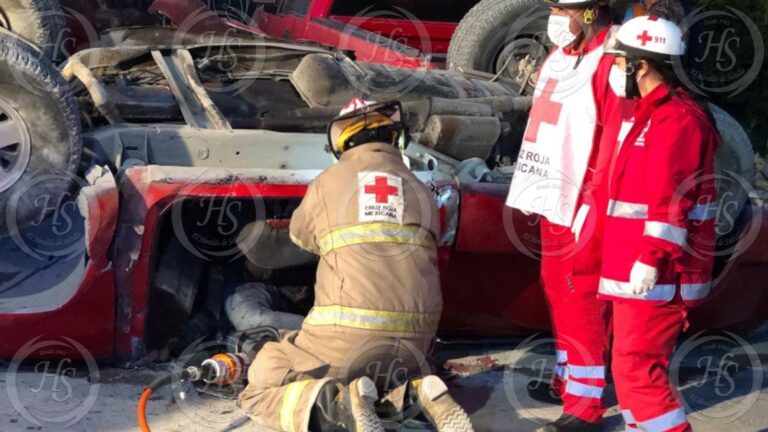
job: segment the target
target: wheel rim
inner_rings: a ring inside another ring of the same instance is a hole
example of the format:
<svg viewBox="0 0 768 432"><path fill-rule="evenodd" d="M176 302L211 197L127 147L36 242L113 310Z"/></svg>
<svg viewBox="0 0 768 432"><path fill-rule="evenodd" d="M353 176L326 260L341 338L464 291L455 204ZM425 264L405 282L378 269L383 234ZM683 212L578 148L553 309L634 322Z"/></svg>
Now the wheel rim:
<svg viewBox="0 0 768 432"><path fill-rule="evenodd" d="M15 184L23 175L29 162L30 152L30 141L27 127L17 111L4 100L0 97L0 192L4 192Z"/></svg>

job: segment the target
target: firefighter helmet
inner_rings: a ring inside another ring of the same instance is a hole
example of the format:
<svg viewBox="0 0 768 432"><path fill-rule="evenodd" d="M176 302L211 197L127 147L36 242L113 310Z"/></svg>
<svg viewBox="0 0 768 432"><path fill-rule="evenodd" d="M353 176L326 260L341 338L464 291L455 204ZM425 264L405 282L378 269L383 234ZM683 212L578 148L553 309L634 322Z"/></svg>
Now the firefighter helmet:
<svg viewBox="0 0 768 432"><path fill-rule="evenodd" d="M356 146L368 143L386 143L394 145L399 145L403 148L407 146L408 136L408 131L402 120L402 107L399 101L377 103L356 98L342 109L338 117L331 121L328 128L328 142L330 150L338 160L342 153Z"/></svg>
<svg viewBox="0 0 768 432"><path fill-rule="evenodd" d="M638 59L647 58L670 64L674 58L684 55L686 50L683 32L677 25L670 21L654 16L643 16L632 19L620 27L614 27L606 41L605 53L617 56Z"/></svg>

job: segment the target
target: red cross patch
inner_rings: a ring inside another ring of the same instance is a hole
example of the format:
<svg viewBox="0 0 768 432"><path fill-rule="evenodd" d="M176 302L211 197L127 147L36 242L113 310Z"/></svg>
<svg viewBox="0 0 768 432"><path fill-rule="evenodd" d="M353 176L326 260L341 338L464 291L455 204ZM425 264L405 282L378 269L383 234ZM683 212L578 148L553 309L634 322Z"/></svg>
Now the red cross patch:
<svg viewBox="0 0 768 432"><path fill-rule="evenodd" d="M358 176L359 206L359 222L385 222L402 223L404 201L402 183L402 178L396 175L382 172L359 172Z"/></svg>
<svg viewBox="0 0 768 432"><path fill-rule="evenodd" d="M397 196L399 192L397 188L389 185L387 177L381 176L377 176L373 185L365 185L365 193L375 195L375 199L376 203L389 203L389 196Z"/></svg>
<svg viewBox="0 0 768 432"><path fill-rule="evenodd" d="M557 125L559 121L563 105L562 103L552 101L552 96L555 91L558 82L554 79L549 79L540 95L534 100L532 108L529 115L529 122L524 139L529 142L536 143L538 138L538 134L541 126L544 123L552 125Z"/></svg>

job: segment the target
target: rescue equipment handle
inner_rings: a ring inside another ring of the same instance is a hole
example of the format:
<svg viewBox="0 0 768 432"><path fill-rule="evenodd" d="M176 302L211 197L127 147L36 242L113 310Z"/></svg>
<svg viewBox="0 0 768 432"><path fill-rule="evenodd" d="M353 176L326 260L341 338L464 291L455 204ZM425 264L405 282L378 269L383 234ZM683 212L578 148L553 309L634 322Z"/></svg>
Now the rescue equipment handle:
<svg viewBox="0 0 768 432"><path fill-rule="evenodd" d="M179 376L179 380L193 382L202 381L220 386L242 382L246 377L250 359L246 354L233 354L225 353L216 355L204 361L200 367L190 366L184 369ZM146 417L146 409L148 401L153 392L172 383L175 376L172 372L158 378L143 390L137 408L137 416L138 424L142 432L151 432Z"/></svg>

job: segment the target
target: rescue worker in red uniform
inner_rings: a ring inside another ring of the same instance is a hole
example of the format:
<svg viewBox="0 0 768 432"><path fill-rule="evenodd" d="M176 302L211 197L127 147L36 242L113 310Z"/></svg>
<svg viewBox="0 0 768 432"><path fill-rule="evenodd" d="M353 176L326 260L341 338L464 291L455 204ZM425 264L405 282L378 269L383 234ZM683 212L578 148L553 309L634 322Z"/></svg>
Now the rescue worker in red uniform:
<svg viewBox="0 0 768 432"><path fill-rule="evenodd" d="M631 110L626 99L618 97L610 88L608 78L615 59L602 51L610 26L609 10L603 3L593 0L544 0L551 8L548 36L557 46L545 61L540 70L529 120L511 184L507 205L525 212L541 215L541 280L550 310L557 354L557 364L551 385L555 398L542 397L540 382L532 381L528 387L534 399L541 400L562 398L563 416L546 426L546 431L601 431L605 406L602 399L606 381L606 368L609 346L609 307L597 298L601 264L602 222L607 204L606 174L621 131L626 131L631 123Z"/></svg>
<svg viewBox="0 0 768 432"><path fill-rule="evenodd" d="M439 226L435 195L406 166L398 146L407 136L398 101L373 105L355 98L329 126L329 148L339 161L315 179L290 221L290 238L299 247L320 256L315 287L315 302L300 331L290 333L279 343L267 343L258 353L248 372L248 385L239 397L239 405L259 424L286 432L322 431L343 429L353 432L383 432L383 427L373 408L380 391L392 390L413 402L440 432L472 432L472 426L468 416L449 395L447 387L439 378L424 371L426 357L433 343L442 308L435 239Z"/></svg>
<svg viewBox="0 0 768 432"><path fill-rule="evenodd" d="M648 432L689 431L690 427L668 375L669 364L677 338L686 326L686 312L705 298L710 290L716 237L715 220L717 205L714 177L714 155L720 139L707 112L682 89L677 87L672 62L679 61L685 50L682 31L673 23L657 17L640 17L627 22L608 43L606 51L618 56L611 74L611 86L629 98L640 99L635 108L635 122L614 159L609 180L609 206L606 218L603 267L600 284L600 297L611 300L613 311L613 327L612 370L619 402L629 430L640 430Z"/></svg>

